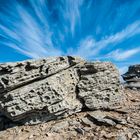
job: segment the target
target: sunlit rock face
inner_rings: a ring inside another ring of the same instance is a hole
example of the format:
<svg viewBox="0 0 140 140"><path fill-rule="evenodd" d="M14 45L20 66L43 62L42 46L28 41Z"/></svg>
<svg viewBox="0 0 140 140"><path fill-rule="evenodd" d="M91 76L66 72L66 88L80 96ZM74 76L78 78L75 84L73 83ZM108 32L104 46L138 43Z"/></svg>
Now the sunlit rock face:
<svg viewBox="0 0 140 140"><path fill-rule="evenodd" d="M140 89L140 65L133 65L129 67L128 72L127 72L123 75L122 76L124 80L125 82L126 80L126 84L125 85L130 88L136 88Z"/></svg>
<svg viewBox="0 0 140 140"><path fill-rule="evenodd" d="M123 91L119 81L119 72L113 64L109 62L87 62L80 58L68 56L66 57L55 57L37 60L30 60L21 62L0 64L0 112L11 120L17 122L21 122L25 123L34 124L51 120L63 118L68 116L77 112L83 111L83 109L91 110L102 109L113 109L118 107L120 103L123 98Z"/></svg>

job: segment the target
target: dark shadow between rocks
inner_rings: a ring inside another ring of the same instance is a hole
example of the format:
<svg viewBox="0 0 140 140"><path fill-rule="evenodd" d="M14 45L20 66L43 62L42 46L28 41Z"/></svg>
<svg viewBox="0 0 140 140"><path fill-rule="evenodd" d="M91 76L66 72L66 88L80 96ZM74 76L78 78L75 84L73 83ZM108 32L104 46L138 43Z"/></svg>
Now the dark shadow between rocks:
<svg viewBox="0 0 140 140"><path fill-rule="evenodd" d="M2 115L0 115L0 131L3 131L9 128L16 127L14 126L19 126L23 125L23 124L15 122L6 117Z"/></svg>

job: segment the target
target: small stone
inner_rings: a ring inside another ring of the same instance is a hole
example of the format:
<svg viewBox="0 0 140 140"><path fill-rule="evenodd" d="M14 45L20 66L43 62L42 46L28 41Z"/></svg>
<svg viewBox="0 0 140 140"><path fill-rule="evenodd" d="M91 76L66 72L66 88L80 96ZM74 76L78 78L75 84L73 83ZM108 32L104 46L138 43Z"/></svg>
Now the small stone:
<svg viewBox="0 0 140 140"><path fill-rule="evenodd" d="M51 127L51 131L55 132L59 132L63 129L67 128L69 125L67 121L62 121L64 122L61 122L54 124L52 128Z"/></svg>
<svg viewBox="0 0 140 140"><path fill-rule="evenodd" d="M127 140L127 136L126 138L125 134L120 134L117 138L117 140Z"/></svg>
<svg viewBox="0 0 140 140"><path fill-rule="evenodd" d="M81 119L83 124L91 127L93 125L93 121L92 123L88 118L83 118Z"/></svg>
<svg viewBox="0 0 140 140"><path fill-rule="evenodd" d="M70 126L78 126L76 127L80 126L80 122L79 122L75 120L70 120L69 123Z"/></svg>
<svg viewBox="0 0 140 140"><path fill-rule="evenodd" d="M93 128L89 127L84 127L83 129L87 132L88 132Z"/></svg>
<svg viewBox="0 0 140 140"><path fill-rule="evenodd" d="M130 132L127 134L129 139L132 139L132 133Z"/></svg>
<svg viewBox="0 0 140 140"><path fill-rule="evenodd" d="M104 118L107 116L103 113L105 112L97 111L93 111L92 113L88 113L89 116L94 123L101 125L106 125L113 126L117 124L112 120L107 118Z"/></svg>
<svg viewBox="0 0 140 140"><path fill-rule="evenodd" d="M127 121L129 124L130 120L130 116L127 117Z"/></svg>
<svg viewBox="0 0 140 140"><path fill-rule="evenodd" d="M110 139L114 137L117 137L112 133L107 133L109 134L105 133L104 136L105 138Z"/></svg>
<svg viewBox="0 0 140 140"><path fill-rule="evenodd" d="M115 126L117 129L121 129L122 127L122 125L118 124Z"/></svg>
<svg viewBox="0 0 140 140"><path fill-rule="evenodd" d="M127 127L122 127L122 128L125 132L127 129Z"/></svg>
<svg viewBox="0 0 140 140"><path fill-rule="evenodd" d="M124 125L128 123L127 122L125 119L122 119L122 121L121 119L119 123Z"/></svg>
<svg viewBox="0 0 140 140"><path fill-rule="evenodd" d="M84 135L84 130L81 128L75 128L76 131L81 134Z"/></svg>
<svg viewBox="0 0 140 140"><path fill-rule="evenodd" d="M103 129L101 132L101 136L105 136L106 134L106 133Z"/></svg>
<svg viewBox="0 0 140 140"><path fill-rule="evenodd" d="M41 135L37 132L32 135L34 136L39 136Z"/></svg>
<svg viewBox="0 0 140 140"><path fill-rule="evenodd" d="M29 139L32 139L33 137L32 133L29 137Z"/></svg>

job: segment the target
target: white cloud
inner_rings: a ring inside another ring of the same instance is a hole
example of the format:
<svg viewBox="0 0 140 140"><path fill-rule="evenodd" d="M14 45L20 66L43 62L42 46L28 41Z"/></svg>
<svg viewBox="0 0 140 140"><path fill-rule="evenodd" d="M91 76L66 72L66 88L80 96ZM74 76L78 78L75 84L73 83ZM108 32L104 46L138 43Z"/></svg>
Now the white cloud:
<svg viewBox="0 0 140 140"><path fill-rule="evenodd" d="M2 39L0 42L0 43L4 44L9 47L10 47L23 54L31 58L38 58L42 57L51 56L62 55L62 52L54 46L53 42L52 41L52 32L49 27L49 25L45 17L41 11L39 11L44 9L43 1L39 1L37 4L38 4L38 7L35 5L36 3L32 4L32 6L36 9L34 9L36 14L40 21L40 22L44 23L44 27L42 29L42 27L36 20L35 16L26 9L21 5L17 2L15 5L14 9L11 10L13 13L11 17L8 17L5 19L12 18L10 19L15 18L21 19L16 22L14 22L11 20L10 26L4 26L1 24L0 23L0 28L2 31L2 32L1 36L6 39L5 43ZM1 16L5 16L5 15L1 13ZM7 23L6 24L8 23L7 20L3 20ZM41 7L41 8L37 8L39 7ZM12 16L14 15L15 17Z"/></svg>
<svg viewBox="0 0 140 140"><path fill-rule="evenodd" d="M65 0L67 1L62 1L62 3L66 6L64 7L66 8L62 9L62 13L66 21L68 21L70 25L70 30L73 36L75 32L75 28L76 24L79 24L80 25L81 18L80 15L80 7L83 3L83 0Z"/></svg>
<svg viewBox="0 0 140 140"><path fill-rule="evenodd" d="M127 72L128 71L128 67L126 66L122 67L120 67L119 70L120 75L121 75Z"/></svg>
<svg viewBox="0 0 140 140"><path fill-rule="evenodd" d="M114 60L121 61L131 57L139 52L140 52L140 48L134 48L136 49L132 49L124 51L118 49L114 51L113 51L106 56L109 58L113 58Z"/></svg>
<svg viewBox="0 0 140 140"><path fill-rule="evenodd" d="M0 22L0 30L2 30L1 37L6 38L6 42L0 40L0 44L5 44L23 54L32 58L36 58L48 56L62 55L64 50L60 50L59 47L63 48L63 44L59 44L67 40L67 31L74 35L76 27L80 27L81 20L80 9L83 4L83 0L61 0L58 10L60 16L62 16L62 26L61 24L62 29L58 29L56 31L50 27L54 27L50 23L48 18L52 11L48 11L48 8L45 0L41 0L35 1L29 0L31 4L34 11L30 12L24 7L17 2L15 5L17 6L11 6L11 8L8 16L1 12L0 17L4 17L5 24L9 23L10 26L3 26ZM86 58L90 58L99 54L102 49L104 49L111 44L119 43L131 37L140 33L140 21L136 21L125 28L121 31L113 35L108 36L103 38L99 41L97 41L90 35L79 41L77 49L72 46L72 49L69 49L67 54L72 55L78 55ZM117 50L114 52L114 59L121 60L128 58L137 53L138 50L134 49L135 50L130 50L123 52L121 50ZM93 2L91 0L87 7L89 8ZM57 44L61 46L56 46L54 42L61 42ZM55 38L53 35L58 33L59 31L59 38L56 34ZM13 19L19 19L16 23ZM123 54L122 57L119 53ZM65 29L65 31L62 30Z"/></svg>
<svg viewBox="0 0 140 140"><path fill-rule="evenodd" d="M78 49L76 53L73 54L75 55L82 56L86 58L88 57L91 50L96 48L93 48L94 44L95 46L95 40L91 37L93 36L89 36L85 39L80 41L81 42L77 45L79 45ZM73 50L74 52L76 51L74 50Z"/></svg>
<svg viewBox="0 0 140 140"><path fill-rule="evenodd" d="M123 30L113 35L109 36L106 37L99 41L95 41L91 36L86 37L86 38L81 40L78 45L77 53L76 54L83 57L88 58L94 56L96 56L101 50L106 48L107 46L111 44L115 44L120 43L120 42L125 40L135 35L140 34L140 21L137 21L129 25ZM134 52L134 50L130 52L129 50L126 54L126 55L130 55L134 53L135 53L136 49ZM92 43L90 43L90 47L86 47L87 43L88 45L90 40L91 41L92 39ZM82 50L83 48L83 52Z"/></svg>

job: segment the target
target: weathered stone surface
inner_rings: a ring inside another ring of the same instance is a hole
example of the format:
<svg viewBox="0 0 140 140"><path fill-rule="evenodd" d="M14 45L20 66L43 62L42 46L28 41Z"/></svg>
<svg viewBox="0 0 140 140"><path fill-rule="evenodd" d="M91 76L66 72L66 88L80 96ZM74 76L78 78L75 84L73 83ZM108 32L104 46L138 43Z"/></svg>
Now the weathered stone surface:
<svg viewBox="0 0 140 140"><path fill-rule="evenodd" d="M46 123L43 123L35 125L29 125L15 126L11 128L1 131L0 132L0 138L1 140L22 139L49 140L54 139L59 140L66 139L70 139L74 140L81 139L87 140L91 139L102 140L116 140L120 139L135 140L139 140L140 138L140 116L140 91L136 90L125 89L124 92L125 97L126 95L126 100L121 106L121 108L112 110L105 110L97 111L102 113L102 115L100 115L95 111L87 111L85 110L82 112L77 113L65 118L60 120L50 121ZM103 120L107 118L115 122L117 124L114 126L106 125L106 123L102 122L102 125L96 121L91 120L91 116L89 119L88 114L92 114L92 117L96 117L98 120L97 114L100 116L105 116ZM127 110L127 114L122 111L120 111L124 109ZM79 132L77 129L77 128L83 131ZM124 124L124 120L127 120L127 124L126 121Z"/></svg>
<svg viewBox="0 0 140 140"><path fill-rule="evenodd" d="M73 58L69 56L67 57L51 57L46 59L36 60L31 60L20 62L14 63L10 63L0 64L0 93L4 92L5 91L9 91L16 88L38 80L42 79L54 74L71 66L81 61L81 60L77 58Z"/></svg>
<svg viewBox="0 0 140 140"><path fill-rule="evenodd" d="M136 88L140 89L140 65L133 65L129 67L128 72L127 72L124 74L122 76L124 80L125 82L126 80L125 86L131 88Z"/></svg>
<svg viewBox="0 0 140 140"><path fill-rule="evenodd" d="M78 84L79 94L78 94L79 96L84 102L87 108L88 108L92 110L103 108L101 109L110 109L117 108L118 104L121 100L123 95L122 94L122 88L120 85L119 77L119 73L116 69L116 68L112 63L108 62L95 62L91 63L86 63L82 66L81 66L79 70L80 72L80 80Z"/></svg>
<svg viewBox="0 0 140 140"><path fill-rule="evenodd" d="M82 59L68 56L69 57L62 57L50 58L39 60L32 60L14 63L0 64L0 110L5 116L14 121L19 121L32 124L50 120L62 118L70 115L74 113L79 112L85 107L91 110L98 109L113 109L117 107L120 102L122 98L122 90L120 86L119 80L119 76L118 71L112 63L106 62L86 62Z"/></svg>

